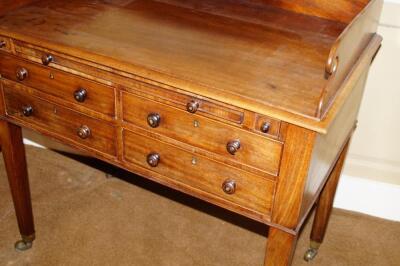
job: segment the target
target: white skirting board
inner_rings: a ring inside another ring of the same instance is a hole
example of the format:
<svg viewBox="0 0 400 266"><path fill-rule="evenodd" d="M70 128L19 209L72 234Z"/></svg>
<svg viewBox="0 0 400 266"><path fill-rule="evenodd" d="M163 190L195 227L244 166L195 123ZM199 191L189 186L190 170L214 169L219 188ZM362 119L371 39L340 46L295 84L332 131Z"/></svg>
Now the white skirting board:
<svg viewBox="0 0 400 266"><path fill-rule="evenodd" d="M342 175L337 191L334 203L334 207L367 214L373 216L400 222L400 185L385 183L363 178Z"/></svg>
<svg viewBox="0 0 400 266"><path fill-rule="evenodd" d="M383 183L367 179L344 175L341 177L335 200L334 207L366 214L382 218L396 221L400 221L400 187L393 184ZM44 147L34 142L25 139L24 143L28 145L44 148Z"/></svg>

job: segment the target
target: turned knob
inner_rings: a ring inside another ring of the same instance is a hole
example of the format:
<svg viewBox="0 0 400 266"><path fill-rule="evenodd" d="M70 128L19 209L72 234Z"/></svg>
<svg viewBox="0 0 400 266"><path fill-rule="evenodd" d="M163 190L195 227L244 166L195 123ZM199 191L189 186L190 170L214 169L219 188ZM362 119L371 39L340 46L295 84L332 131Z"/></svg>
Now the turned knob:
<svg viewBox="0 0 400 266"><path fill-rule="evenodd" d="M83 139L87 139L91 135L91 131L89 127L85 125L84 125L79 128L78 127L77 134L78 136Z"/></svg>
<svg viewBox="0 0 400 266"><path fill-rule="evenodd" d="M0 43L0 48L4 48L6 46L6 42L3 40L1 40Z"/></svg>
<svg viewBox="0 0 400 266"><path fill-rule="evenodd" d="M41 57L41 58L43 65L47 65L45 66L49 65L49 63L53 62L54 59L52 55L46 54Z"/></svg>
<svg viewBox="0 0 400 266"><path fill-rule="evenodd" d="M160 115L156 113L152 113L148 115L147 120L149 126L153 128L157 128L160 125L161 119Z"/></svg>
<svg viewBox="0 0 400 266"><path fill-rule="evenodd" d="M197 112L199 107L199 103L198 102L193 100L194 101L189 101L191 102L187 103L186 107L187 111L191 113L195 113Z"/></svg>
<svg viewBox="0 0 400 266"><path fill-rule="evenodd" d="M28 117L32 115L33 113L33 107L29 105L25 106L22 107L22 112L25 117Z"/></svg>
<svg viewBox="0 0 400 266"><path fill-rule="evenodd" d="M271 126L269 122L264 122L261 126L260 130L262 131L260 132L267 133L268 133L270 129Z"/></svg>
<svg viewBox="0 0 400 266"><path fill-rule="evenodd" d="M74 97L77 102L83 102L85 101L87 97L87 93L86 89L82 88L80 88L74 92Z"/></svg>
<svg viewBox="0 0 400 266"><path fill-rule="evenodd" d="M226 180L222 185L222 187L223 191L227 194L234 194L236 190L236 182L233 180Z"/></svg>
<svg viewBox="0 0 400 266"><path fill-rule="evenodd" d="M235 140L228 142L227 146L227 150L230 154L235 155L235 154L240 148L241 147L240 140Z"/></svg>
<svg viewBox="0 0 400 266"><path fill-rule="evenodd" d="M16 76L19 81L23 81L24 80L28 77L28 73L27 69L23 68L19 68L16 73Z"/></svg>
<svg viewBox="0 0 400 266"><path fill-rule="evenodd" d="M152 153L147 156L147 163L152 167L157 167L160 161L160 155L156 153Z"/></svg>

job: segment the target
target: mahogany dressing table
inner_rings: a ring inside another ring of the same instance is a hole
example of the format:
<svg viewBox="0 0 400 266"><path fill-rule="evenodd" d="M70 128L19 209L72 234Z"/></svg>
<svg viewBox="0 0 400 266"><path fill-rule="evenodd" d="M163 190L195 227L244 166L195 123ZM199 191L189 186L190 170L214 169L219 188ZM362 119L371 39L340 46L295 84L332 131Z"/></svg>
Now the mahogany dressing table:
<svg viewBox="0 0 400 266"><path fill-rule="evenodd" d="M351 136L355 128L357 115L370 65L383 40L376 33L383 0L243 0L239 1L227 0L67 0L1 0L0 5L0 78L1 85L0 108L0 140L20 232L22 239L15 244L18 251L31 248L35 233L21 127L29 128L119 167L263 223L269 226L265 265L290 265L299 231L314 205L317 205L311 237L311 246L304 258L308 260L314 258L325 234L335 192Z"/></svg>

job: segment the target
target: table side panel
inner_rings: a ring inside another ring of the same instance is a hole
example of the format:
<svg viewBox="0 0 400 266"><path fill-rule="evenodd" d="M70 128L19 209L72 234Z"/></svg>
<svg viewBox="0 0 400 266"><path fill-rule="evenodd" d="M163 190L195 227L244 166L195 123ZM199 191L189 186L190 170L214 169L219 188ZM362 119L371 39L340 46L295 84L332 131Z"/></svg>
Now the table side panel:
<svg viewBox="0 0 400 266"><path fill-rule="evenodd" d="M357 82L353 90L347 99L345 103L331 127L327 135L318 134L315 144L309 172L305 188L303 201L301 210L300 219L304 219L311 208L336 162L341 151L351 136L355 128L360 105L364 90L368 74L369 68L366 68Z"/></svg>

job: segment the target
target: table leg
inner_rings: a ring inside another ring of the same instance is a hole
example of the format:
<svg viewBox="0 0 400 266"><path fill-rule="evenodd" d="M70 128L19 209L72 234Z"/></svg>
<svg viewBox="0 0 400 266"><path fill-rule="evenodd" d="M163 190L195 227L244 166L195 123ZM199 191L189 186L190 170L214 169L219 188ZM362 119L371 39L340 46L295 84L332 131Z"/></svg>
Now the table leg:
<svg viewBox="0 0 400 266"><path fill-rule="evenodd" d="M317 204L313 225L310 240L311 238L311 242L309 250L305 253L304 258L306 261L310 261L315 258L318 252L319 247L323 241L326 231L329 219L332 211L334 198L347 153L349 145L349 143L347 143L340 155L338 160L335 165L319 197Z"/></svg>
<svg viewBox="0 0 400 266"><path fill-rule="evenodd" d="M267 247L265 259L265 266L286 266L291 265L292 260L297 241L297 236L286 232L276 228L270 227L268 237L267 243Z"/></svg>
<svg viewBox="0 0 400 266"><path fill-rule="evenodd" d="M22 239L16 242L15 247L17 251L23 251L31 248L33 240L35 239L35 235L33 217L27 168L21 128L5 121L0 121L0 141L7 174L11 191L13 201L18 223L19 229Z"/></svg>

